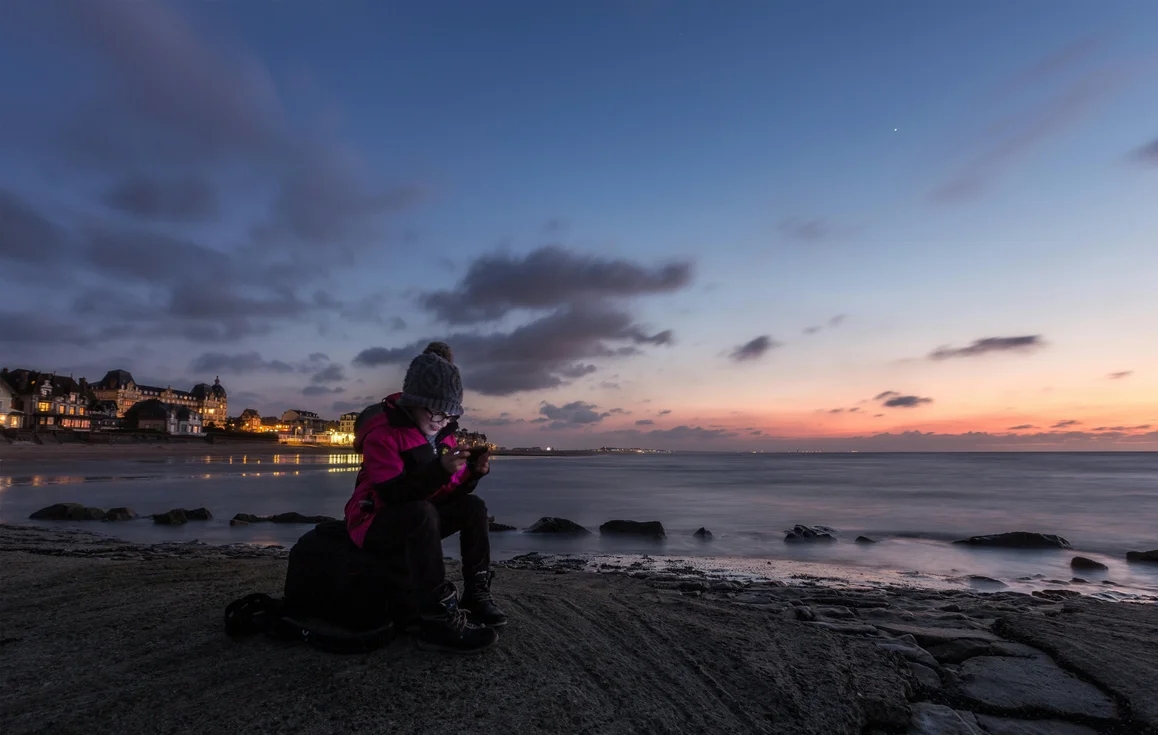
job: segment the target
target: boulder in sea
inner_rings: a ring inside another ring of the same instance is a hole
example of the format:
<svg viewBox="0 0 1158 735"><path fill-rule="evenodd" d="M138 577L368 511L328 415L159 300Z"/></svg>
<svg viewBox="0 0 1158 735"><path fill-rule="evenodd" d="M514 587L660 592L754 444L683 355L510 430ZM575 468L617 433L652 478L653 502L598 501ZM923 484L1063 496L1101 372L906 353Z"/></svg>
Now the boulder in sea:
<svg viewBox="0 0 1158 735"><path fill-rule="evenodd" d="M289 512L272 515L268 520L274 523L284 524L299 523L311 523L315 524L338 520L329 516L322 515L306 516L296 512Z"/></svg>
<svg viewBox="0 0 1158 735"><path fill-rule="evenodd" d="M823 526L808 526L798 524L786 532L785 541L790 542L804 541L815 542L832 542L837 540L836 536L838 532L831 528Z"/></svg>
<svg viewBox="0 0 1158 735"><path fill-rule="evenodd" d="M1147 551L1142 552L1138 551L1131 551L1127 553L1127 560L1134 562L1153 562L1158 563L1158 549Z"/></svg>
<svg viewBox="0 0 1158 735"><path fill-rule="evenodd" d="M702 540L709 540L713 538L713 535L710 531L703 527L701 527L695 532L694 532L693 536Z"/></svg>
<svg viewBox="0 0 1158 735"><path fill-rule="evenodd" d="M184 525L187 521L187 517L184 509L177 508L161 514L154 514L152 517L155 524L162 525Z"/></svg>
<svg viewBox="0 0 1158 735"><path fill-rule="evenodd" d="M953 542L957 544L984 547L1034 549L1056 548L1061 549L1071 549L1072 547L1067 540L1057 535L1032 532L1017 531L1012 532L971 537Z"/></svg>
<svg viewBox="0 0 1158 735"><path fill-rule="evenodd" d="M245 522L247 524L261 522L269 522L269 518L246 513L239 513L234 516L232 520L241 521Z"/></svg>
<svg viewBox="0 0 1158 735"><path fill-rule="evenodd" d="M204 521L211 520L213 516L208 509L202 507L184 511L188 520L197 520Z"/></svg>
<svg viewBox="0 0 1158 735"><path fill-rule="evenodd" d="M549 517L543 517L526 529L527 533L572 534L590 534L589 530L572 521L563 518Z"/></svg>
<svg viewBox="0 0 1158 735"><path fill-rule="evenodd" d="M125 507L118 507L109 510L104 515L103 520L108 521L127 521L136 519L139 517L132 509Z"/></svg>
<svg viewBox="0 0 1158 735"><path fill-rule="evenodd" d="M602 524L599 529L601 535L624 535L657 539L665 538L666 534L661 522L657 521L648 521L644 522L627 520L611 520Z"/></svg>
<svg viewBox="0 0 1158 735"><path fill-rule="evenodd" d="M66 520L71 521L94 520L103 520L106 511L96 508L92 508L76 503L59 503L41 509L31 514L29 518L33 520Z"/></svg>
<svg viewBox="0 0 1158 735"><path fill-rule="evenodd" d="M500 523L490 520L489 523L489 532L500 532L517 531L516 527L509 525Z"/></svg>
<svg viewBox="0 0 1158 735"><path fill-rule="evenodd" d="M1081 556L1075 556L1071 561L1071 568L1077 569L1094 570L1103 571L1108 570L1108 566L1100 562Z"/></svg>
<svg viewBox="0 0 1158 735"><path fill-rule="evenodd" d="M236 518L232 518L229 523L230 526L248 526L249 522L244 520L240 520Z"/></svg>
<svg viewBox="0 0 1158 735"><path fill-rule="evenodd" d="M856 538L855 542L859 544L874 544L879 542L866 536L861 535Z"/></svg>

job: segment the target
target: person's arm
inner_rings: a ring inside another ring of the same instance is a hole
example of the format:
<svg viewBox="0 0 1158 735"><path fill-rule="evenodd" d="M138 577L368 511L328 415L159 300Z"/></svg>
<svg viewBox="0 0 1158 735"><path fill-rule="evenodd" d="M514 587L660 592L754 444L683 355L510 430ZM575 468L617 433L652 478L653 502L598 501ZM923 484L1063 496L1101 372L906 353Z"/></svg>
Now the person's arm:
<svg viewBox="0 0 1158 735"><path fill-rule="evenodd" d="M481 479L489 473L489 450L468 462L461 473L451 480L450 484L454 486L452 490L453 494L468 494L473 492Z"/></svg>
<svg viewBox="0 0 1158 735"><path fill-rule="evenodd" d="M393 505L426 499L451 480L452 474L447 471L439 459L407 472L397 445L388 433L383 431L375 431L365 438L363 449L363 467L377 494L386 504Z"/></svg>

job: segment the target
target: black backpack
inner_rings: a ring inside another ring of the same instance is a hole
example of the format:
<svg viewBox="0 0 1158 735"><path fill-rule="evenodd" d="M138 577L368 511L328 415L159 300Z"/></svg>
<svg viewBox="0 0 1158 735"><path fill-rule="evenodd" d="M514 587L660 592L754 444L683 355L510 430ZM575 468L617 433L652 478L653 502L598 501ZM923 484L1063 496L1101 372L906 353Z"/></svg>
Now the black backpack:
<svg viewBox="0 0 1158 735"><path fill-rule="evenodd" d="M343 521L332 521L319 524L300 538L290 551L283 600L258 593L232 602L225 610L226 633L234 637L264 632L276 638L306 642L324 650L339 653L361 653L380 647L394 638L396 627L416 617L412 591L403 556L384 558L359 549L350 539Z"/></svg>

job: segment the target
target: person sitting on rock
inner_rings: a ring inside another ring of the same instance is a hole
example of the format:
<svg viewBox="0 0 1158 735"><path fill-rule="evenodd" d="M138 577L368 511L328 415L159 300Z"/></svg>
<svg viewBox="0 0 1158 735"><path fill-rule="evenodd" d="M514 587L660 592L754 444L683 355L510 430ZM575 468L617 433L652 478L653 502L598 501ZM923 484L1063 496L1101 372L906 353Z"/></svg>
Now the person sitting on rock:
<svg viewBox="0 0 1158 735"><path fill-rule="evenodd" d="M479 651L493 645L498 637L496 629L508 621L491 596L489 525L485 502L473 493L479 480L489 473L489 456L486 452L460 453L454 436L462 409L463 387L449 347L436 341L410 362L401 390L362 412L355 425L355 450L363 455L353 494L344 510L351 541L375 555L392 556L403 554L416 594L420 620L417 641L420 648L465 653ZM460 602L455 585L446 579L441 540L459 531L465 592Z"/></svg>

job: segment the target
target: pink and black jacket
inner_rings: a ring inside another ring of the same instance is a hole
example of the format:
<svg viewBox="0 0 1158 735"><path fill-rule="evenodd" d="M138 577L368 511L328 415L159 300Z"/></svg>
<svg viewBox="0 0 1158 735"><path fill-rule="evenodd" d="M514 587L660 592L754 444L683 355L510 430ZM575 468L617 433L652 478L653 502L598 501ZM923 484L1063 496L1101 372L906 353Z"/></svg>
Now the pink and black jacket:
<svg viewBox="0 0 1158 735"><path fill-rule="evenodd" d="M345 518L350 537L361 548L376 513L384 507L417 501L440 502L454 495L472 492L479 481L466 466L453 476L444 469L435 451L435 445L453 447L457 444L454 435L458 425L451 421L431 442L418 428L405 410L395 403L401 394L396 393L363 411L356 422L354 447L363 457L354 492L345 507Z"/></svg>

